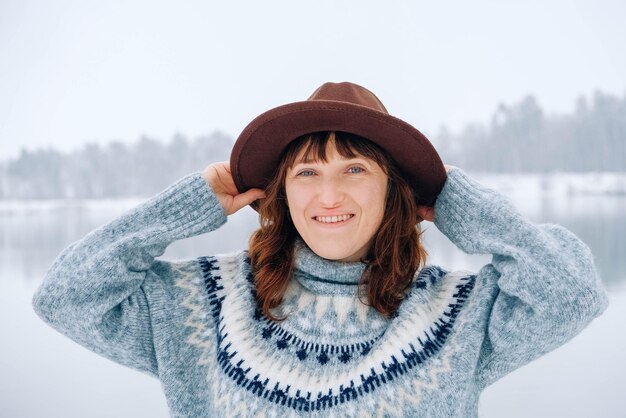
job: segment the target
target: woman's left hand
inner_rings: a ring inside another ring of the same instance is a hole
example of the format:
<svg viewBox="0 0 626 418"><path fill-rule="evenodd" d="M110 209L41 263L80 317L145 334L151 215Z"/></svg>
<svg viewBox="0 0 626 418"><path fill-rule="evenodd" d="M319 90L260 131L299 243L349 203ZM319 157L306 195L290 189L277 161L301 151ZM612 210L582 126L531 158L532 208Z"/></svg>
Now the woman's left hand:
<svg viewBox="0 0 626 418"><path fill-rule="evenodd" d="M420 222L424 220L432 222L434 221L434 207L432 207L424 205L419 205L417 206L417 210L418 216L422 219L418 221ZM453 166L443 164L447 173Z"/></svg>

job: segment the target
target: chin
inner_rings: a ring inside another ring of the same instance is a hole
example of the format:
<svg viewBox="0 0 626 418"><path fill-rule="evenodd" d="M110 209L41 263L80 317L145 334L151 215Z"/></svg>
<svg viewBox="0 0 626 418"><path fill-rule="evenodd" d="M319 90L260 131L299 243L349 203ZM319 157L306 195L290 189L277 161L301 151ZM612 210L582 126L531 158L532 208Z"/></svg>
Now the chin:
<svg viewBox="0 0 626 418"><path fill-rule="evenodd" d="M309 245L312 251L321 257L330 260L337 261L345 259L353 256L356 252L346 249L345 250L334 248L326 248L328 247L320 248L314 245L313 246Z"/></svg>

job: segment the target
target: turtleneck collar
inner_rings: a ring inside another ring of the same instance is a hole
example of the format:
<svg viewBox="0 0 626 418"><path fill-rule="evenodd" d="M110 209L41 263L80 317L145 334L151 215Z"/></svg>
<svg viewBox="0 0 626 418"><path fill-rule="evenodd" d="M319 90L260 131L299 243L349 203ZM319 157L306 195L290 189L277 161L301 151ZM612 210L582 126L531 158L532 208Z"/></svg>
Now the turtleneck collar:
<svg viewBox="0 0 626 418"><path fill-rule="evenodd" d="M321 257L311 250L301 238L297 238L295 242L295 269L294 274L299 283L313 293L324 295L354 295L357 290L360 278L365 269L366 264L361 262L342 262L326 259Z"/></svg>

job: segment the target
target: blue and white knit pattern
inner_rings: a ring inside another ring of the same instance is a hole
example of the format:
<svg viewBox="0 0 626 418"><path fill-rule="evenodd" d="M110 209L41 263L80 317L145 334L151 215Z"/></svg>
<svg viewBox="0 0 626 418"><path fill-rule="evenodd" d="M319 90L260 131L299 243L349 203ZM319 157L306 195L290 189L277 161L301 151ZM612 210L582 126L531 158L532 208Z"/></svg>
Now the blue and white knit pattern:
<svg viewBox="0 0 626 418"><path fill-rule="evenodd" d="M435 206L435 226L466 253L494 254L491 262L476 273L450 272L438 266L427 266L416 274L411 288L395 316L387 319L358 299L358 282L365 266L361 263L339 263L319 257L298 240L294 274L282 304L273 312L288 319L276 324L264 318L256 304L247 251L241 251L180 261L157 260L171 242L218 229L226 220L225 212L199 172L189 175L137 207L71 244L57 257L33 298L34 309L43 320L81 345L120 364L160 378L172 417L243 416L268 417L305 416L477 417L480 392L501 377L569 341L608 307L608 297L596 273L590 249L568 230L557 225L534 225L519 215L502 196L481 186L459 169L452 169Z"/></svg>
<svg viewBox="0 0 626 418"><path fill-rule="evenodd" d="M205 293L191 292L199 283L192 284L186 279L179 281L178 286L188 289L193 296L187 299L185 304L193 317L209 299L213 329L208 328L205 321L189 320L187 324L195 330L188 341L203 350L217 337L217 350L204 350L198 364L210 364L215 357L217 366L231 381L226 385L220 384L215 396L222 408L215 411L221 416L237 416L243 411L253 413L249 399L238 393L243 390L267 401L258 412L268 416L299 412L361 416L370 416L375 410L388 417L394 409L402 417L406 408L397 408L400 403L418 407L423 390L437 387L438 374L450 369L450 357L460 349L459 343L446 344L474 285L475 275L461 272L453 274L434 266L425 267L415 278L412 291L404 302L398 316L391 320L384 319L378 312L360 302L356 294L358 275L343 283L342 294L314 293L304 285L328 285L306 271L298 270L288 289L283 303L274 312L279 315L288 314L288 320L278 324L266 319L254 303L254 290L247 252L200 258ZM303 246L297 260L318 258L316 265L328 263ZM391 401L371 403L367 401L375 391L387 393ZM344 263L357 272L363 270L361 263ZM210 380L216 376L212 370L206 377Z"/></svg>

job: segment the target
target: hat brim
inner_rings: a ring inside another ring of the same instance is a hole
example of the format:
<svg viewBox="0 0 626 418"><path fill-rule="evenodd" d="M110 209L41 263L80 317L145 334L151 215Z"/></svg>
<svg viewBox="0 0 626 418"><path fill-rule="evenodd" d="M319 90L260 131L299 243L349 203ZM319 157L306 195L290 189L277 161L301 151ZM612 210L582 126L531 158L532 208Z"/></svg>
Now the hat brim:
<svg viewBox="0 0 626 418"><path fill-rule="evenodd" d="M342 131L358 135L371 140L389 153L395 161L403 176L418 194L418 204L433 205L446 180L446 171L441 159L431 143L423 134L411 125L391 115L360 105L344 102L325 100L309 100L283 105L272 109L256 117L242 132L234 145L230 160L230 166L235 184L240 193L253 188L265 189L273 177L278 166L280 154L290 142L303 135L320 131Z"/></svg>

